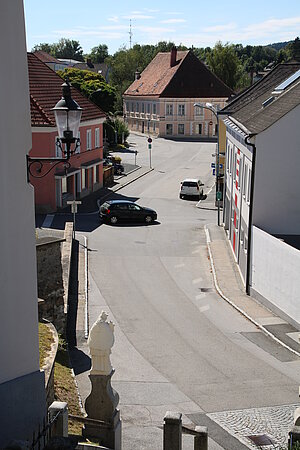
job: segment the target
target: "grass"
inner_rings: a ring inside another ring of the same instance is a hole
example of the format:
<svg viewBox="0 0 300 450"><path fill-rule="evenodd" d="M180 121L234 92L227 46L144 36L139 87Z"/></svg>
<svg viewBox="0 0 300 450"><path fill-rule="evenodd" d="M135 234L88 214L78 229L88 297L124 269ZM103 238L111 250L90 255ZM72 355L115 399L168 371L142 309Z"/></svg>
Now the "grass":
<svg viewBox="0 0 300 450"><path fill-rule="evenodd" d="M68 405L68 409L70 414L79 416L83 416L79 401L78 393L74 378L73 376L66 343L62 338L60 338L58 351L56 356L54 378L55 396L57 400L66 402ZM81 435L82 431L82 424L71 419L69 419L69 434Z"/></svg>
<svg viewBox="0 0 300 450"><path fill-rule="evenodd" d="M43 323L39 323L39 349L40 363L40 367L44 367L43 366L48 355L51 349L51 346L54 341L52 333L47 325Z"/></svg>
<svg viewBox="0 0 300 450"><path fill-rule="evenodd" d="M74 378L72 372L66 343L60 336L59 341L58 351L56 356L54 378L54 382L55 400L62 401L67 403L69 412L74 415L83 416L82 411L80 407L78 393ZM42 367L50 351L52 343L54 342L53 336L51 331L47 325L43 323L39 323L39 339L40 361L40 367ZM69 434L82 435L82 424L73 420L69 419Z"/></svg>

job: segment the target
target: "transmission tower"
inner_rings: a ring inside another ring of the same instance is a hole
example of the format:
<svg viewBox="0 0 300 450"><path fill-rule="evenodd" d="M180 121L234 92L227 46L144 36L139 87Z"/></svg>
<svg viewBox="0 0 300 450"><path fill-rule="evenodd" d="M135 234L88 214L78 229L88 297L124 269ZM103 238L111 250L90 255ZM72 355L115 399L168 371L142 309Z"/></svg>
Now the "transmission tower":
<svg viewBox="0 0 300 450"><path fill-rule="evenodd" d="M129 36L130 50L132 46L132 38L133 34L132 30L131 19L130 20L130 25L129 32Z"/></svg>

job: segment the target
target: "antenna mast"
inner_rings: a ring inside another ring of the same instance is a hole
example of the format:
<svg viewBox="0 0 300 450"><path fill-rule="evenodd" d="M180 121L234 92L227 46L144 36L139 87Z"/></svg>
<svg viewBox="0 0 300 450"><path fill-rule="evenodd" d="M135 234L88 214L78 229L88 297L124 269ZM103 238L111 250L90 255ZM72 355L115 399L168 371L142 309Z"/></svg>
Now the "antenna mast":
<svg viewBox="0 0 300 450"><path fill-rule="evenodd" d="M132 38L133 34L132 30L131 19L130 20L130 25L129 36L130 50L132 46Z"/></svg>

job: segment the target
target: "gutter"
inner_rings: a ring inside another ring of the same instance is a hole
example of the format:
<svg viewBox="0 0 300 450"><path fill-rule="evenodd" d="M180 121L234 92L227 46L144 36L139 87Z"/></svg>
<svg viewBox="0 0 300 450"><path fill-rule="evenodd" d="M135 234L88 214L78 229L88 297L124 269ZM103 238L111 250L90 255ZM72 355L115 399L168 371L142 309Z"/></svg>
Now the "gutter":
<svg viewBox="0 0 300 450"><path fill-rule="evenodd" d="M252 227L253 207L254 187L256 163L256 148L255 144L251 143L250 139L256 135L254 134L246 134L245 141L246 145L251 146L253 151L252 160L251 182L250 201L249 215L248 236L248 247L246 279L246 291L249 296L250 294L250 281L251 261L251 257L252 235Z"/></svg>

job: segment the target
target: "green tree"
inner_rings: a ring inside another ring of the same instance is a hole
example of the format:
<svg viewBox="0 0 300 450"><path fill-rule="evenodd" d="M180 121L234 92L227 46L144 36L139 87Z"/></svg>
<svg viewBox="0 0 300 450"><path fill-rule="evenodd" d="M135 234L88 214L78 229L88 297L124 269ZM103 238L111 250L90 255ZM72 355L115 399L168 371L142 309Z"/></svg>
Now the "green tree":
<svg viewBox="0 0 300 450"><path fill-rule="evenodd" d="M243 73L243 69L234 48L234 45L227 43L224 46L219 40L215 45L211 52L207 56L208 64L213 73L219 77L226 85L233 89L240 87L241 77Z"/></svg>
<svg viewBox="0 0 300 450"><path fill-rule="evenodd" d="M298 36L295 40L288 45L288 51L292 60L300 61L300 40Z"/></svg>
<svg viewBox="0 0 300 450"><path fill-rule="evenodd" d="M106 44L100 44L97 46L92 48L89 56L91 59L93 63L103 63L105 59L109 56L108 52L108 48Z"/></svg>
<svg viewBox="0 0 300 450"><path fill-rule="evenodd" d="M74 59L80 61L84 61L83 55L83 51L81 47L79 42L75 40L70 40L65 38L61 38L56 44L53 44L54 48L55 57L57 58L68 59Z"/></svg>
<svg viewBox="0 0 300 450"><path fill-rule="evenodd" d="M114 111L114 107L116 100L116 95L115 88L106 83L104 77L100 74L96 73L86 70L82 70L73 68L63 70L58 72L60 76L64 79L68 79L72 85L79 90L88 98L92 101L98 106L105 112Z"/></svg>
<svg viewBox="0 0 300 450"><path fill-rule="evenodd" d="M43 43L41 43L36 45L32 48L32 52L38 51L42 51L53 56L54 56L54 49L53 44Z"/></svg>

